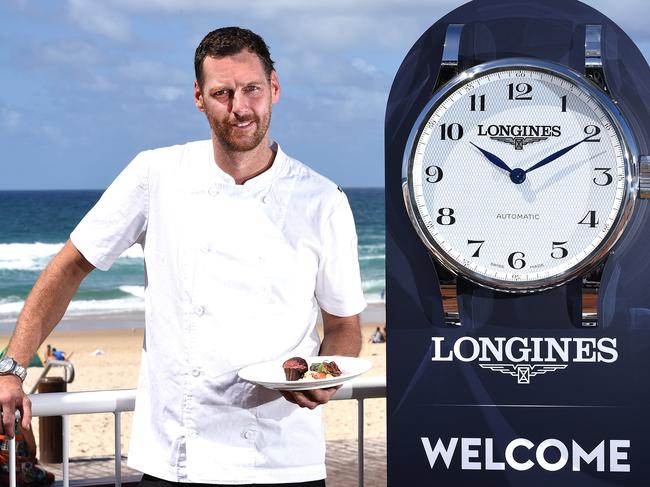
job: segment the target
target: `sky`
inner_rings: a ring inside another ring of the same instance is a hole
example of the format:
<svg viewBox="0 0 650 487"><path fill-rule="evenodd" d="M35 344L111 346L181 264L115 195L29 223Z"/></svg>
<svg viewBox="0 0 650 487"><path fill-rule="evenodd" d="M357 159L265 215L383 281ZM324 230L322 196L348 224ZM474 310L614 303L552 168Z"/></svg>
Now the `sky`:
<svg viewBox="0 0 650 487"><path fill-rule="evenodd" d="M288 154L302 161L344 187L383 187L383 128L385 107L391 83L406 53L421 34L438 19L464 2L457 0L239 0L1 0L0 11L0 190L23 189L104 189L139 151L209 138L209 127L193 103L193 57L196 46L206 32L222 26L237 25L257 31L269 44L282 87L281 101L274 106L271 134ZM646 0L590 0L584 2L602 11L628 33L650 60L650 3Z"/></svg>

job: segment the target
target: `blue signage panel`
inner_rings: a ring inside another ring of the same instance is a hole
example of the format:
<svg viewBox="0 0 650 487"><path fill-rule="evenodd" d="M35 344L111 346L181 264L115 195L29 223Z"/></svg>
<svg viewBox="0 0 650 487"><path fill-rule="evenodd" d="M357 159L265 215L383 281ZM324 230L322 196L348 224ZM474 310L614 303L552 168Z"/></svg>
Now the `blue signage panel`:
<svg viewBox="0 0 650 487"><path fill-rule="evenodd" d="M579 486L650 485L650 389L646 384L650 366L650 216L645 199L637 199L627 227L607 258L598 295L598 317L588 322L581 321L582 301L580 278L549 291L512 295L460 280L457 287L460 323L444 313L440 281L449 277L438 274L429 253L411 222L404 203L403 180L404 154L416 121L438 87L445 40L450 25L462 26L458 47L459 72L483 63L511 57L545 60L585 73L585 39L587 26L602 26L602 58L607 90L633 131L639 154L649 154L650 118L650 68L629 37L601 13L575 0L519 1L472 1L431 25L408 53L394 81L386 112L386 223L388 362L388 486L474 485L491 486ZM460 138L457 127L441 136ZM442 224L449 223L449 210L440 213ZM573 204L569 194L564 204Z"/></svg>

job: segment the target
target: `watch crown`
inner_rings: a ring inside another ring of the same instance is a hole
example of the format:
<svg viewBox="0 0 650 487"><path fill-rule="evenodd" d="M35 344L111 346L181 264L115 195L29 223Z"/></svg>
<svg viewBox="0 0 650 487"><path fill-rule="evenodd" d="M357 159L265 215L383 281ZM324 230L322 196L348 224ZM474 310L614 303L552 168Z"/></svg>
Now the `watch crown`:
<svg viewBox="0 0 650 487"><path fill-rule="evenodd" d="M645 156L640 156L639 161L640 161L639 176L639 198L650 198L650 156Z"/></svg>

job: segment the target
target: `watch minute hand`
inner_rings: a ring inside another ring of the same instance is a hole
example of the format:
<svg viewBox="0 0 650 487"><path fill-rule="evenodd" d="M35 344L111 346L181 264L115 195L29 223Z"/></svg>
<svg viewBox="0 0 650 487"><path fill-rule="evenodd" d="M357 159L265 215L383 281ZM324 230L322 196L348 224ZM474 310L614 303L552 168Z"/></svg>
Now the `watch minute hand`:
<svg viewBox="0 0 650 487"><path fill-rule="evenodd" d="M469 142L476 148L492 163L498 167L510 173L512 172L512 169L501 159L497 156L481 148L474 144L475 143Z"/></svg>
<svg viewBox="0 0 650 487"><path fill-rule="evenodd" d="M524 172L528 173L557 159L565 154L577 146L586 141L590 137L586 137L585 139L580 140L580 141L562 149L548 156L531 167Z"/></svg>

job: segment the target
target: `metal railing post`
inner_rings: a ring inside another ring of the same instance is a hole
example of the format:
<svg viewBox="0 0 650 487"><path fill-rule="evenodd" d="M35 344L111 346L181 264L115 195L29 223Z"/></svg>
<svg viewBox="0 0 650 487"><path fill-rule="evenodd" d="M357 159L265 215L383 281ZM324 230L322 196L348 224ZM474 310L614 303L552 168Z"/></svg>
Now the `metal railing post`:
<svg viewBox="0 0 650 487"><path fill-rule="evenodd" d="M358 475L359 487L364 487L364 428L365 424L364 413L364 399L360 398L358 401Z"/></svg>
<svg viewBox="0 0 650 487"><path fill-rule="evenodd" d="M63 473L63 487L69 487L69 441L70 430L69 421L69 415L62 415L63 437L63 442L62 449L63 463L62 467Z"/></svg>
<svg viewBox="0 0 650 487"><path fill-rule="evenodd" d="M9 452L8 450L9 458L9 483L10 487L16 487L16 459L15 436L9 440Z"/></svg>
<svg viewBox="0 0 650 487"><path fill-rule="evenodd" d="M118 411L114 413L115 425L115 487L121 487L121 415Z"/></svg>

